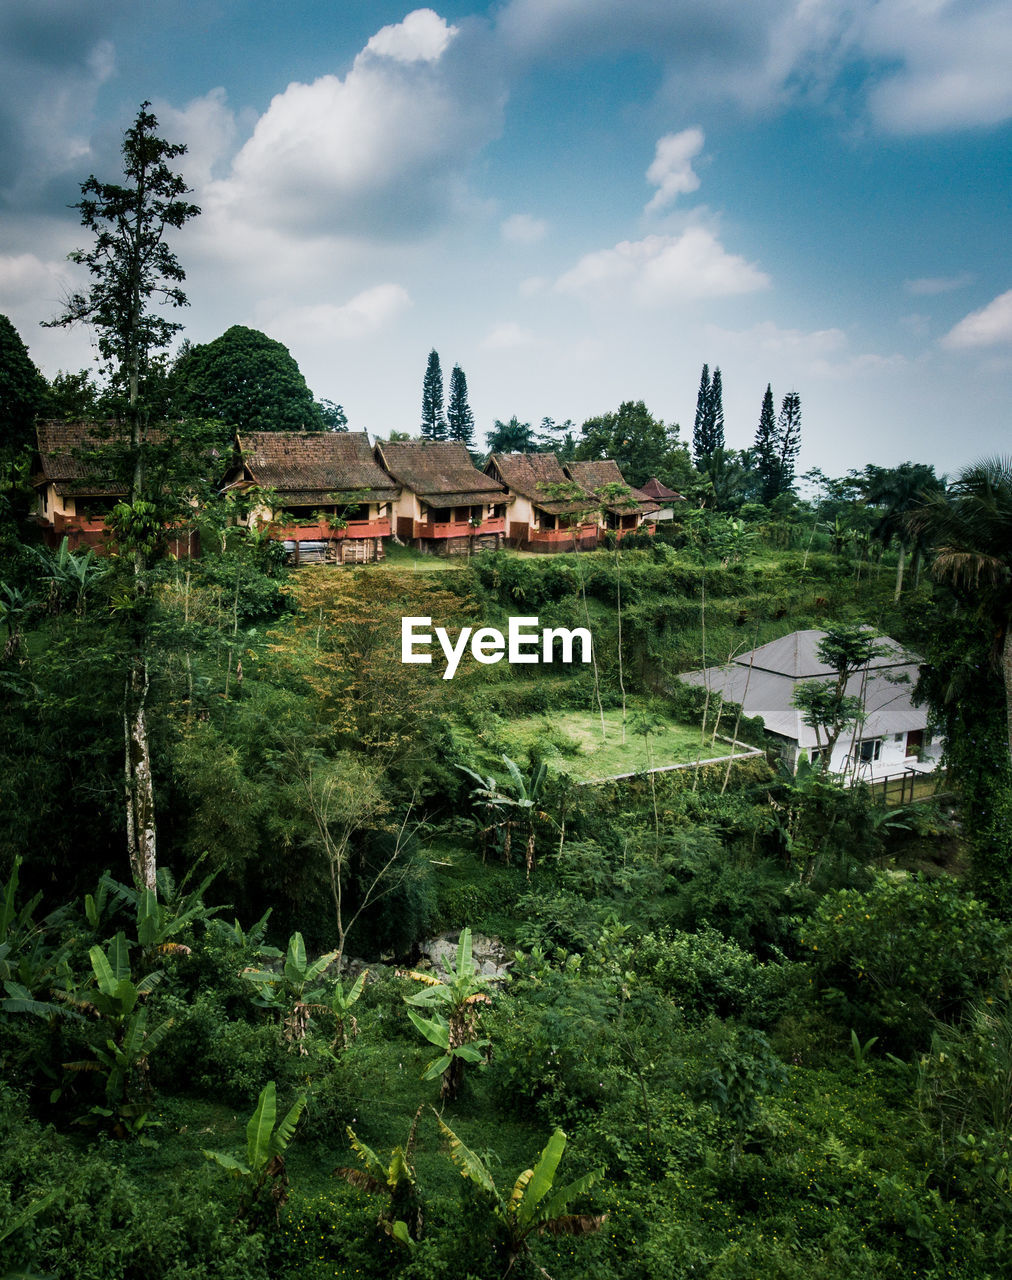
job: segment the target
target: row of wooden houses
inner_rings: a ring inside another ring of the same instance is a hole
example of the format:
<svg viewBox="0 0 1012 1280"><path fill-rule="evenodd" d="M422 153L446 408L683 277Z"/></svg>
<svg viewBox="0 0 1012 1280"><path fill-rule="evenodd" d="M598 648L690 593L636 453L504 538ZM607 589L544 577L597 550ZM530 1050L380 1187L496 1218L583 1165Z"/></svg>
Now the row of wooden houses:
<svg viewBox="0 0 1012 1280"><path fill-rule="evenodd" d="M493 454L479 471L463 444L412 441L371 444L366 432L238 432L230 455L209 461L217 470L214 483L222 494L245 499L236 503L237 522L266 530L284 544L291 563L369 563L382 559L388 538L435 554L456 554L508 545L537 552L595 548L610 533L619 538L638 530L653 533L657 522L680 496L653 479L643 490L628 485L613 460L562 463L553 453ZM68 537L71 547L109 545L106 515L129 490L100 459L110 448L110 429L86 422L40 422L32 482L38 496L37 516L49 543ZM180 538L174 538L176 554L186 553Z"/></svg>

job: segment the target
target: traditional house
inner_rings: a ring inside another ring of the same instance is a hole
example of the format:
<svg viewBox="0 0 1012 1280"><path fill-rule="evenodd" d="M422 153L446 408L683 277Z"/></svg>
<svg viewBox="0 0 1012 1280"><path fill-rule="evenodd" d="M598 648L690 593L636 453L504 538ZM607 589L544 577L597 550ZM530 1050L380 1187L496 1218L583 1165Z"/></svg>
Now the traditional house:
<svg viewBox="0 0 1012 1280"><path fill-rule="evenodd" d="M572 490L574 482L564 471L554 453L510 453L492 455L485 469L486 474L509 490L506 516L508 542L514 547L543 552L595 549L599 539L599 517L597 511L588 511L587 494L580 499L551 497L552 490L559 486Z"/></svg>
<svg viewBox="0 0 1012 1280"><path fill-rule="evenodd" d="M928 729L926 708L914 706L911 695L920 659L886 636L877 642L886 651L851 678L846 692L861 699L865 719L842 732L830 760L831 771L865 781L879 781L911 771L930 772L937 766L942 744L932 740ZM761 717L768 733L779 745L781 755L793 768L802 749L814 760L822 753L815 730L803 722L802 714L793 704L793 692L802 682L834 680L836 672L820 661L816 649L827 633L819 630L798 631L743 654L727 664L683 675L681 680L722 695L727 700L741 705L745 716Z"/></svg>
<svg viewBox="0 0 1012 1280"><path fill-rule="evenodd" d="M455 442L412 441L376 445L376 459L400 487L400 495L395 506L395 532L400 541L413 543L424 551L442 554L458 554L480 549L497 549L504 539L507 492L500 483L474 468L465 445Z"/></svg>
<svg viewBox="0 0 1012 1280"><path fill-rule="evenodd" d="M71 550L89 548L103 554L113 550L112 536L106 518L117 503L130 497L130 438L127 426L115 421L102 422L47 420L36 425L37 446L33 461L31 481L38 499L36 518L42 528L43 540L51 547L58 546L65 537ZM167 532L169 554L179 557L197 554L198 536L193 528L177 528ZM163 433L151 429L147 434L149 444L164 444Z"/></svg>
<svg viewBox="0 0 1012 1280"><path fill-rule="evenodd" d="M673 520L673 504L686 501L684 496L666 486L655 475L641 487L640 491L659 506L653 517L658 522Z"/></svg>
<svg viewBox="0 0 1012 1280"><path fill-rule="evenodd" d="M642 529L650 534L655 531L655 514L659 508L657 503L641 491L626 483L618 466L612 459L594 461L568 462L564 468L566 474L589 494L601 499L601 526L621 538L631 532ZM620 486L629 491L627 495L617 494L610 499L606 495L611 486Z"/></svg>
<svg viewBox="0 0 1012 1280"><path fill-rule="evenodd" d="M290 563L369 563L383 559L383 539L391 535L391 510L401 487L376 464L366 432L237 432L233 462L222 483L222 491L247 497L247 510L242 519L246 525L269 528L273 536L284 544Z"/></svg>

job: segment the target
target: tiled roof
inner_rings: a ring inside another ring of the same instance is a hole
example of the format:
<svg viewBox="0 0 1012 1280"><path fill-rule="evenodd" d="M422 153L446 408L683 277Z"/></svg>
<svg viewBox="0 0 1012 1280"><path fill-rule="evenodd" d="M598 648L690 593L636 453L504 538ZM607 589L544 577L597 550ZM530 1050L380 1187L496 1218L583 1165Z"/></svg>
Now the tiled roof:
<svg viewBox="0 0 1012 1280"><path fill-rule="evenodd" d="M399 484L414 492L431 506L442 507L500 502L504 500L505 492L496 482L474 468L465 445L455 442L434 442L411 441L381 444L377 446L377 458Z"/></svg>
<svg viewBox="0 0 1012 1280"><path fill-rule="evenodd" d="M553 499L545 496L544 490L546 486L563 485L569 486L574 483L564 472L554 453L509 453L492 455L489 462L509 489L531 500L537 508L553 515L571 514L584 510L587 503L578 501Z"/></svg>
<svg viewBox="0 0 1012 1280"><path fill-rule="evenodd" d="M59 496L80 496L109 497L125 495L130 490L125 478L118 475L113 454L129 447L129 435L126 426L115 421L103 422L48 420L37 423L38 469L32 480L36 486L53 483Z"/></svg>
<svg viewBox="0 0 1012 1280"><path fill-rule="evenodd" d="M286 502L301 506L324 501L329 494L361 493L364 500L386 500L396 496L400 486L376 464L366 432L252 432L236 434L246 475L261 488L274 490Z"/></svg>

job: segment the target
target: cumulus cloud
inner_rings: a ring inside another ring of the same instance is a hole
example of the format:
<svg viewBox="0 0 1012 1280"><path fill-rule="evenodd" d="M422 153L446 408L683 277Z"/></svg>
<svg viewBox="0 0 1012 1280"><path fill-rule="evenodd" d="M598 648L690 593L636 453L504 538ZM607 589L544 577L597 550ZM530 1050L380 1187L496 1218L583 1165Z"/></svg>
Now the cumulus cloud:
<svg viewBox="0 0 1012 1280"><path fill-rule="evenodd" d="M342 305L320 304L288 308L274 314L270 322L271 331L280 333L291 343L310 341L316 342L343 341L370 336L388 325L413 304L406 288L394 283L384 283L364 290Z"/></svg>
<svg viewBox="0 0 1012 1280"><path fill-rule="evenodd" d="M385 26L368 41L365 52L405 63L438 61L451 41L458 33L458 28L450 25L430 8L414 10L399 24Z"/></svg>
<svg viewBox="0 0 1012 1280"><path fill-rule="evenodd" d="M965 272L958 275L949 277L929 277L905 280L904 287L907 292L915 296L934 296L957 290L973 282L974 276L970 273Z"/></svg>
<svg viewBox="0 0 1012 1280"><path fill-rule="evenodd" d="M627 294L637 303L648 306L661 306L675 301L723 297L753 292L768 287L770 279L763 271L740 256L728 253L709 229L695 225L676 235L653 235L636 242L624 241L612 248L587 254L555 283L559 291L585 297Z"/></svg>
<svg viewBox="0 0 1012 1280"><path fill-rule="evenodd" d="M969 314L957 323L941 341L943 347L954 350L970 349L1012 344L1012 289L997 297L985 307Z"/></svg>
<svg viewBox="0 0 1012 1280"><path fill-rule="evenodd" d="M500 229L503 239L510 243L521 245L529 245L539 242L546 236L548 229L548 221L523 213L508 216L501 224Z"/></svg>
<svg viewBox="0 0 1012 1280"><path fill-rule="evenodd" d="M236 143L238 128L235 116L228 104L225 88L218 87L189 102L182 110L160 102L154 104L161 135L173 142L183 142L187 147L187 154L178 161L178 168L192 188L199 190L212 180L215 172L230 155Z"/></svg>
<svg viewBox="0 0 1012 1280"><path fill-rule="evenodd" d="M237 155L227 178L209 185L205 200L211 212L235 220L312 231L357 234L376 238L422 232L461 198L463 175L477 151L499 131L505 93L494 74L479 75L480 48L460 47L456 31L430 10L418 10L395 27L383 28L356 58L347 76L325 75L309 84L294 82L276 96Z"/></svg>
<svg viewBox="0 0 1012 1280"><path fill-rule="evenodd" d="M646 206L645 212L649 214L658 211L674 201L678 195L692 192L699 188L700 180L692 168L692 161L701 151L704 141L703 131L696 126L674 134L668 134L657 141L654 159L646 173L646 180L659 188Z"/></svg>

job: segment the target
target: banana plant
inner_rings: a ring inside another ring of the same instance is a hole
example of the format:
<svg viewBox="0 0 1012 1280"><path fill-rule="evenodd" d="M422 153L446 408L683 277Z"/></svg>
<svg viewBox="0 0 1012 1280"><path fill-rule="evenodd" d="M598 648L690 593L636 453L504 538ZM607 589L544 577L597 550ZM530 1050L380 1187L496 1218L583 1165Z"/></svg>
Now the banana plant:
<svg viewBox="0 0 1012 1280"><path fill-rule="evenodd" d="M455 965L450 966L447 980L443 981L429 974L410 971L403 975L423 984L424 989L404 999L408 1005L432 1010L431 1017L424 1018L409 1007L408 1016L418 1031L440 1050L440 1055L426 1066L422 1079L429 1080L441 1077L440 1097L445 1100L455 1100L459 1091L465 1063L479 1064L484 1061L480 1050L488 1046L488 1039L478 1039L477 1026L482 1004L491 1003L487 992L488 980L478 972L473 960L471 930L465 927L460 937ZM446 1016L434 1007L440 1005L446 1010Z"/></svg>
<svg viewBox="0 0 1012 1280"><path fill-rule="evenodd" d="M424 1224L415 1171L411 1163L411 1156L422 1106L415 1113L406 1145L394 1147L386 1164L374 1151L361 1141L349 1126L347 1132L351 1146L365 1169L342 1167L335 1170L335 1175L343 1178L352 1185L373 1194L388 1196L388 1200L377 1220L377 1225L394 1240L411 1250L421 1237Z"/></svg>
<svg viewBox="0 0 1012 1280"><path fill-rule="evenodd" d="M52 947L47 938L65 921L69 908L59 908L37 922L33 915L43 896L40 892L19 907L17 903L21 858L16 856L10 875L0 894L0 978L5 994L0 1000L0 1010L9 1013L31 1013L45 1018L63 1012L62 1007L40 998L56 989L66 989L71 981L68 959L71 949L69 943Z"/></svg>
<svg viewBox="0 0 1012 1280"><path fill-rule="evenodd" d="M487 1196L507 1254L504 1277L510 1273L519 1258L530 1253L530 1237L547 1232L555 1236L592 1234L601 1228L607 1215L571 1214L566 1212L575 1200L586 1193L603 1175L603 1169L592 1171L561 1187L555 1187L555 1178L567 1141L565 1133L559 1129L555 1131L533 1168L525 1169L516 1180L507 1200L496 1187L487 1164L475 1153L437 1116L440 1130L449 1143L450 1157L464 1179L469 1181Z"/></svg>
<svg viewBox="0 0 1012 1280"><path fill-rule="evenodd" d="M338 955L338 951L331 951L310 964L301 932L295 932L292 936L280 971L269 969L244 969L243 976L257 989L254 1003L282 1014L285 1036L288 1043L299 1047L300 1052L305 1052L304 1041L310 1025L313 1008L325 1008L326 988L322 985L315 985Z"/></svg>
<svg viewBox="0 0 1012 1280"><path fill-rule="evenodd" d="M70 994L65 998L79 1009L100 1015L107 1033L103 1045L93 1046L94 1059L63 1064L65 1069L74 1072L104 1072L106 1100L115 1110L117 1124L128 1129L137 1128L126 1123L137 1112L131 1101L138 1079L146 1074L150 1056L164 1040L174 1022L170 1017L149 1031L147 1009L141 1002L162 981L162 971L152 972L135 984L132 979L128 943L121 930L109 944L107 952L94 945L89 952L95 985L84 992Z"/></svg>
<svg viewBox="0 0 1012 1280"><path fill-rule="evenodd" d="M330 996L329 1007L335 1018L336 1024L335 1037L331 1049L340 1047L342 1051L348 1048L348 1025L350 1024L352 1035L357 1035L357 1023L350 1011L362 994L368 970L364 970L346 992L343 985L339 981Z"/></svg>
<svg viewBox="0 0 1012 1280"><path fill-rule="evenodd" d="M232 1154L203 1149L205 1157L237 1176L242 1181L244 1189L238 1217L244 1217L252 1212L265 1188L269 1185L276 1216L287 1198L288 1181L284 1155L294 1136L299 1119L306 1105L306 1093L300 1093L283 1119L277 1123L276 1082L270 1081L260 1093L256 1110L247 1125L245 1160Z"/></svg>

